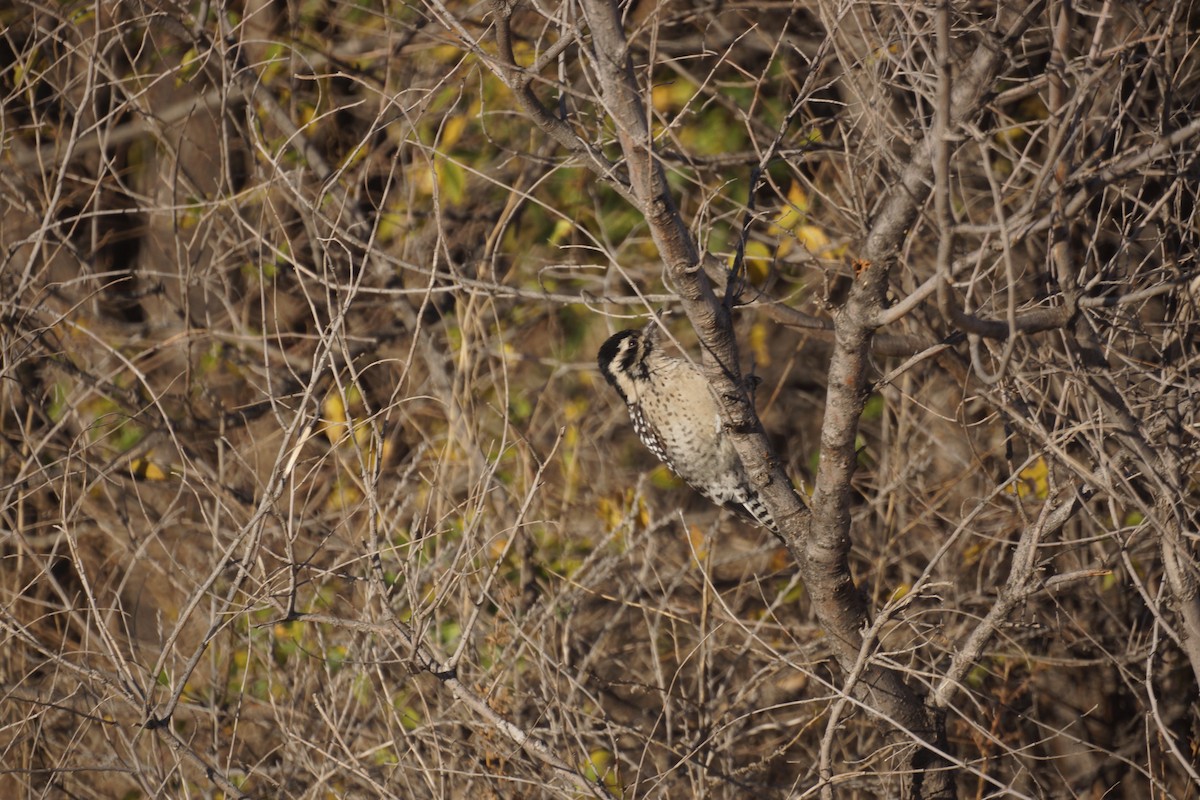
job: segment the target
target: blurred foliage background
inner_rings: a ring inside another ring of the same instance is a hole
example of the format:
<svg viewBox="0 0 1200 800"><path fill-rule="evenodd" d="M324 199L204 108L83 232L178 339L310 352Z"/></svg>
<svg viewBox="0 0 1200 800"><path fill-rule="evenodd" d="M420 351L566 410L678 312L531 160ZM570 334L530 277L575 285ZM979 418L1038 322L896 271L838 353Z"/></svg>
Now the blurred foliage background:
<svg viewBox="0 0 1200 800"><path fill-rule="evenodd" d="M830 736L839 797L890 796L889 741L871 715L856 710L825 731L841 682L787 555L771 537L703 503L644 451L593 364L600 342L673 303L644 220L616 190L538 129L495 70L488 4L301 2L19 4L0 10L2 335L0 538L0 784L11 797L577 797L592 788L619 797L814 797L822 738ZM952 208L960 234L958 288L976 313L1045 306L1057 287L1046 258L1054 206L1089 193L1067 222L1106 362L1138 418L1167 405L1180 414L1187 503L1194 509L1195 144L1117 181L1100 170L1196 118L1197 8L1189 2L1078 3L1061 73L1051 73L1056 2L1013 50L1011 67L956 159ZM750 290L822 319L834 313L877 200L903 168L932 115L931 23L919 3L631 3L622 8L640 84L679 207L704 248L731 265L741 243ZM1049 498L1082 481L1063 464L1118 448L1072 389L1079 363L1070 332L1018 339L1000 389L972 382L967 361L878 359L880 380L862 421L853 557L854 579L890 616L876 655L930 684L1005 583L1013 541ZM1028 599L961 685L949 726L964 797L1198 797L1196 687L1186 658L1172 645L1157 542L1139 489L1097 495L1043 553L1045 573L1073 577ZM778 324L753 303L736 315L744 368L761 376L756 405L799 490L815 472L829 344L822 332ZM603 154L619 154L590 77L573 4L527 5L513 16L517 62L541 65L534 91ZM893 278L897 298L913 295L932 274L936 233L923 217ZM956 57L1013 11L1006 3L955 2ZM932 298L898 322L896 331L941 340L952 334ZM465 695L547 743L566 771L533 757ZM1004 412L1016 407L1037 425L1014 426ZM694 342L684 324L669 323L686 350ZM1051 82L1071 86L1053 108ZM1144 301L1105 302L1144 290Z"/></svg>

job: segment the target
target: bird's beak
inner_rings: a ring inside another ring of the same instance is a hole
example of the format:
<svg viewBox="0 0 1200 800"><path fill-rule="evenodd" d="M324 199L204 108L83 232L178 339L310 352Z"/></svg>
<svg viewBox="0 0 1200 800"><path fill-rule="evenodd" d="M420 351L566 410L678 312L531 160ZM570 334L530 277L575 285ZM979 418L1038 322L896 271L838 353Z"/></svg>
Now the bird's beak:
<svg viewBox="0 0 1200 800"><path fill-rule="evenodd" d="M662 329L661 314L656 314L644 327L642 333L643 337L651 344L657 344L662 334Z"/></svg>

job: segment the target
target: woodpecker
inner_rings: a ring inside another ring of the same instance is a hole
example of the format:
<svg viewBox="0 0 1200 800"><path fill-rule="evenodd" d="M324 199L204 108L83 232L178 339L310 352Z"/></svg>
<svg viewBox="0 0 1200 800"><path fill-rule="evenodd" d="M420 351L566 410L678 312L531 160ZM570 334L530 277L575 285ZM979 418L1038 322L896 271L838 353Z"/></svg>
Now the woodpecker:
<svg viewBox="0 0 1200 800"><path fill-rule="evenodd" d="M686 359L667 354L659 344L657 323L653 322L642 330L631 329L618 332L605 341L598 352L598 365L606 380L614 387L626 404L635 431L645 446L681 478L712 502L744 513L777 535L778 529L757 491L750 483L744 467L725 429L714 392L697 366Z"/></svg>

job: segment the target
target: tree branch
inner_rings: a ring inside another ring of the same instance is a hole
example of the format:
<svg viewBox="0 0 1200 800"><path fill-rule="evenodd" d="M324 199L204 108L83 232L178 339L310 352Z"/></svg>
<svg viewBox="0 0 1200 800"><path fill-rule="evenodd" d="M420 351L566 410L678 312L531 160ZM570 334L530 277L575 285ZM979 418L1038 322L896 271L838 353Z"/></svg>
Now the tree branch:
<svg viewBox="0 0 1200 800"><path fill-rule="evenodd" d="M1043 588L1044 584L1037 576L1037 550L1039 543L1062 528L1080 506L1078 495L1074 495L1069 499L1056 505L1050 502L1045 503L1035 524L1025 528L1017 542L1007 580L998 593L987 615L973 630L965 642L954 651L954 657L937 687L931 694L930 703L937 708L946 708L961 685L962 679L978 660L987 644L1016 607Z"/></svg>
<svg viewBox="0 0 1200 800"><path fill-rule="evenodd" d="M407 650L418 668L436 678L461 702L485 722L523 750L551 768L577 790L604 800L614 800L614 797L602 783L589 781L577 770L556 754L547 742L525 730L492 708L485 699L463 684L453 666L436 657L430 648L418 639L408 627L399 622L381 623L343 618L320 614L299 613L291 616L288 621L298 621L326 625L378 635L384 642L398 642L400 648Z"/></svg>
<svg viewBox="0 0 1200 800"><path fill-rule="evenodd" d="M807 587L842 664L853 664L868 617L866 601L853 583L849 571L851 482L855 466L858 425L865 404L870 342L885 303L889 268L931 188L936 129L915 148L913 160L886 198L863 243L864 267L855 281L846 305L835 318L836 340L830 366L825 416L821 439L821 457L812 500L813 513L802 545ZM1005 62L1008 45L1017 40L1032 21L1041 4L1034 1L1000 41L982 41L947 98L948 129L976 114ZM898 674L876 666L863 676L875 701L892 705L902 724L942 750L942 715L927 716L915 694L900 679ZM930 783L924 786L919 778L906 788L915 796L952 797L954 784L948 773L935 769L928 771ZM939 761L929 749L913 756L914 769Z"/></svg>

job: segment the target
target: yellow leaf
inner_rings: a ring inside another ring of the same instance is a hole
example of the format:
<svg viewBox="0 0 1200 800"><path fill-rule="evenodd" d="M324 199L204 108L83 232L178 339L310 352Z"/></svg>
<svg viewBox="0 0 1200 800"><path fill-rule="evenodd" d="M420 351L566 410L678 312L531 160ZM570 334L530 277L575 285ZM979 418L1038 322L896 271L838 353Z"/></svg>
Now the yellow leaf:
<svg viewBox="0 0 1200 800"><path fill-rule="evenodd" d="M460 204L466 197L466 173L459 163L453 160L439 157L435 162L435 169L439 188L444 202L451 205Z"/></svg>
<svg viewBox="0 0 1200 800"><path fill-rule="evenodd" d="M503 537L499 537L491 541L489 545L489 557L493 560L498 560L503 556L509 539Z"/></svg>
<svg viewBox="0 0 1200 800"><path fill-rule="evenodd" d="M1012 125L1000 129L995 133L994 137L997 143L1002 144L1014 144L1022 141L1028 137L1028 129L1023 125Z"/></svg>
<svg viewBox="0 0 1200 800"><path fill-rule="evenodd" d="M435 187L436 173L433 164L414 164L411 170L410 181L416 193L423 197L428 197L433 195Z"/></svg>
<svg viewBox="0 0 1200 800"><path fill-rule="evenodd" d="M364 159L370 151L367 147L360 143L359 145L348 151L344 157L339 162L339 168L345 169L358 163Z"/></svg>
<svg viewBox="0 0 1200 800"><path fill-rule="evenodd" d="M987 546L982 543L976 543L970 545L964 549L961 559L964 565L971 565L977 563Z"/></svg>
<svg viewBox="0 0 1200 800"><path fill-rule="evenodd" d="M298 623L276 623L273 627L272 632L274 637L279 640L300 640L302 632Z"/></svg>
<svg viewBox="0 0 1200 800"><path fill-rule="evenodd" d="M803 215L794 208L790 207L783 208L768 232L771 236L780 236L789 232L801 222Z"/></svg>
<svg viewBox="0 0 1200 800"><path fill-rule="evenodd" d="M1041 96L1035 93L1025 98L1017 107L1015 117L1022 121L1045 120L1049 118L1049 111Z"/></svg>
<svg viewBox="0 0 1200 800"><path fill-rule="evenodd" d="M771 360L768 345L769 338L767 328L762 322L757 322L751 327L749 340L751 351L753 355L756 366L764 367L769 365Z"/></svg>
<svg viewBox="0 0 1200 800"><path fill-rule="evenodd" d="M171 470L161 466L145 458L136 458L131 460L130 465L130 470L134 478L152 481L163 481L168 479L171 475Z"/></svg>
<svg viewBox="0 0 1200 800"><path fill-rule="evenodd" d="M312 124L317 116L317 109L315 105L304 101L297 102L297 112L299 127L308 129L306 133L313 133L316 126Z"/></svg>
<svg viewBox="0 0 1200 800"><path fill-rule="evenodd" d="M652 88L651 95L652 105L655 111L664 112L670 110L671 100L671 87L667 84L659 84Z"/></svg>
<svg viewBox="0 0 1200 800"><path fill-rule="evenodd" d="M771 249L763 242L755 240L746 243L744 254L744 265L746 274L751 282L758 283L765 279L770 270L774 259Z"/></svg>
<svg viewBox="0 0 1200 800"><path fill-rule="evenodd" d="M681 487L682 483L665 465L659 464L651 471L649 476L651 484L657 488L662 489L669 489Z"/></svg>
<svg viewBox="0 0 1200 800"><path fill-rule="evenodd" d="M558 245L571 236L575 229L575 225L573 221L568 219L559 219L556 223L549 237L549 244L553 246Z"/></svg>
<svg viewBox="0 0 1200 800"><path fill-rule="evenodd" d="M442 127L440 142L440 146L445 149L449 150L461 139L462 135L466 128L469 119L464 115L456 115L447 119Z"/></svg>
<svg viewBox="0 0 1200 800"><path fill-rule="evenodd" d="M827 255L830 248L830 241L823 229L817 226L805 224L798 227L794 232L796 239L812 254L819 257Z"/></svg>
<svg viewBox="0 0 1200 800"><path fill-rule="evenodd" d="M185 52L181 59L180 65L175 82L177 88L184 84L199 72L202 63L199 53L194 47Z"/></svg>
<svg viewBox="0 0 1200 800"><path fill-rule="evenodd" d="M394 453L395 447L391 440L384 440L381 450L381 455L382 463L386 464L390 462Z"/></svg>
<svg viewBox="0 0 1200 800"><path fill-rule="evenodd" d="M639 500L635 509L637 513L636 522L642 529L648 528L650 524L650 517L647 505Z"/></svg>
<svg viewBox="0 0 1200 800"><path fill-rule="evenodd" d="M1031 496L1043 501L1048 495L1048 482L1049 470L1048 465L1043 457L1039 457L1035 462L1018 473L1018 480L1011 483L1005 489L1010 493L1015 493L1022 498Z"/></svg>
<svg viewBox="0 0 1200 800"><path fill-rule="evenodd" d="M651 238L647 237L637 239L637 253L649 259L656 259L658 255L657 247Z"/></svg>
<svg viewBox="0 0 1200 800"><path fill-rule="evenodd" d="M587 417L593 410L593 404L589 398L581 398L576 400L567 402L563 407L564 416L567 421L572 422L578 421Z"/></svg>
<svg viewBox="0 0 1200 800"><path fill-rule="evenodd" d="M322 427L325 435L331 444L338 444L349 433L348 417L344 400L338 393L334 392L328 395L322 404Z"/></svg>
<svg viewBox="0 0 1200 800"><path fill-rule="evenodd" d="M679 111L685 108L696 95L696 87L692 82L685 80L676 80L671 82L657 85L653 87L651 100L655 111L662 113Z"/></svg>
<svg viewBox="0 0 1200 800"><path fill-rule="evenodd" d="M622 516L622 510L618 504L606 497L601 497L598 503L598 514L607 529L612 530L617 528L620 524Z"/></svg>
<svg viewBox="0 0 1200 800"><path fill-rule="evenodd" d="M339 480L335 485L324 505L325 510L335 512L345 510L359 503L363 497L362 493L355 485Z"/></svg>
<svg viewBox="0 0 1200 800"><path fill-rule="evenodd" d="M513 52L516 62L520 65L524 65L532 63L534 59L534 50L530 43L523 39L519 39L513 43Z"/></svg>
<svg viewBox="0 0 1200 800"><path fill-rule="evenodd" d="M393 242L408 231L409 215L398 209L396 210L382 213L379 217L376 237L379 242L385 244Z"/></svg>
<svg viewBox="0 0 1200 800"><path fill-rule="evenodd" d="M1005 178L1011 175L1013 171L1013 162L1009 159L998 156L993 157L992 168L995 174L999 178Z"/></svg>
<svg viewBox="0 0 1200 800"><path fill-rule="evenodd" d="M435 46L432 51L432 55L435 61L439 63L447 63L457 60L462 54L460 48L455 45L449 44Z"/></svg>
<svg viewBox="0 0 1200 800"><path fill-rule="evenodd" d="M809 200L807 195L802 186L797 181L792 181L787 195L787 199L790 204L803 213L807 213L810 208Z"/></svg>
<svg viewBox="0 0 1200 800"><path fill-rule="evenodd" d="M617 789L616 777L613 754L609 751L604 749L595 749L589 755L588 760L584 767L584 773L591 782L603 780L604 784L611 790Z"/></svg>
<svg viewBox="0 0 1200 800"><path fill-rule="evenodd" d="M988 671L983 667L977 665L969 671L965 679L966 684L974 689L979 689L984 685L988 677Z"/></svg>
<svg viewBox="0 0 1200 800"><path fill-rule="evenodd" d="M798 182L792 181L786 198L788 205L782 208L771 229L771 234L777 236L794 229L798 225L805 221L810 208L808 197Z"/></svg>
<svg viewBox="0 0 1200 800"><path fill-rule="evenodd" d="M361 446L370 446L374 435L374 430L368 421L355 421L352 429L354 441Z"/></svg>

